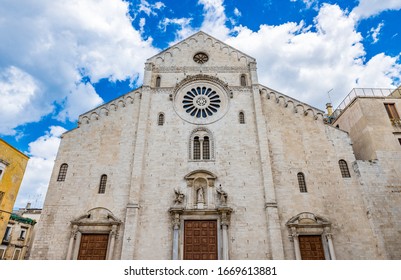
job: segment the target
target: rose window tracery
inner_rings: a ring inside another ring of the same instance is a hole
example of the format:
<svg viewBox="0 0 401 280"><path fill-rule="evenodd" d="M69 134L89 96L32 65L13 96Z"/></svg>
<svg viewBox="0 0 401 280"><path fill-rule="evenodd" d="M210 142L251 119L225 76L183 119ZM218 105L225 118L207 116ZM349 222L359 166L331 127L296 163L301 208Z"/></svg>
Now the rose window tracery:
<svg viewBox="0 0 401 280"><path fill-rule="evenodd" d="M208 61L208 57L207 54L201 52L196 54L195 54L193 58L194 61L199 64L203 64Z"/></svg>
<svg viewBox="0 0 401 280"><path fill-rule="evenodd" d="M219 94L214 90L210 88L204 87L197 87L187 91L183 98L182 103L183 109L189 114L197 118L205 118L209 117L213 115L217 112L220 107L221 101Z"/></svg>

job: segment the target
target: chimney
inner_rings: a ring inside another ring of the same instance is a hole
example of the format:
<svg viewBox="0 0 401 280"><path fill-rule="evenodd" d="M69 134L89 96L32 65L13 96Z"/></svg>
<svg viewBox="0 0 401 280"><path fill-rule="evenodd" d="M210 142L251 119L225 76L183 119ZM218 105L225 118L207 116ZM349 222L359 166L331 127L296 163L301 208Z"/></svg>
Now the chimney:
<svg viewBox="0 0 401 280"><path fill-rule="evenodd" d="M333 108L331 103L327 103L326 105L327 115L330 116L333 114Z"/></svg>

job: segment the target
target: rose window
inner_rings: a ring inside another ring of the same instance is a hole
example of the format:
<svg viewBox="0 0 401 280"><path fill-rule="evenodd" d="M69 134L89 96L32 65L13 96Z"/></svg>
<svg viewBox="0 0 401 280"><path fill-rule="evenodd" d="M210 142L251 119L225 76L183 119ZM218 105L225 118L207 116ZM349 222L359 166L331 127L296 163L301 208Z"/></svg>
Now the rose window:
<svg viewBox="0 0 401 280"><path fill-rule="evenodd" d="M189 114L198 118L206 118L216 113L220 107L221 100L219 94L214 90L210 88L202 87L197 87L187 91L183 98L182 103L183 109Z"/></svg>
<svg viewBox="0 0 401 280"><path fill-rule="evenodd" d="M207 54L203 53L200 52L200 53L195 54L193 58L194 61L199 64L203 64L208 61L208 57Z"/></svg>

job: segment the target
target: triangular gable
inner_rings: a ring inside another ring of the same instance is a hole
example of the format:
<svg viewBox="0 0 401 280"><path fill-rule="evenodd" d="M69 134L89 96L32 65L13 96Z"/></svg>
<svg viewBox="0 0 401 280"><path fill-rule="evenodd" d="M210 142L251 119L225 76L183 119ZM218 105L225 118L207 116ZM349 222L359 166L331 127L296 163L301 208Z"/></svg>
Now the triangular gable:
<svg viewBox="0 0 401 280"><path fill-rule="evenodd" d="M216 54L223 61L229 58L247 63L252 62L256 62L255 58L252 57L221 41L202 31L200 31L173 45L161 52L153 56L147 60L148 63L161 64L169 59L169 58L177 64L177 60L172 58L182 58L183 54L188 56L185 61L192 62L192 56L198 51L204 51L210 56L214 55L216 58Z"/></svg>

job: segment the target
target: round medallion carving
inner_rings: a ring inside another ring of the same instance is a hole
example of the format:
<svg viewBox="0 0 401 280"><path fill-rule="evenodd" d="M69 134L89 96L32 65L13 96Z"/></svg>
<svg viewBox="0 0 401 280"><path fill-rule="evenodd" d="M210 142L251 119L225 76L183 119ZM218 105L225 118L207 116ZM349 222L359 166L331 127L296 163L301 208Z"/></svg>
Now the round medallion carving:
<svg viewBox="0 0 401 280"><path fill-rule="evenodd" d="M194 61L199 64L203 64L207 62L208 60L208 55L204 53L200 52L196 54L195 54L193 58Z"/></svg>

